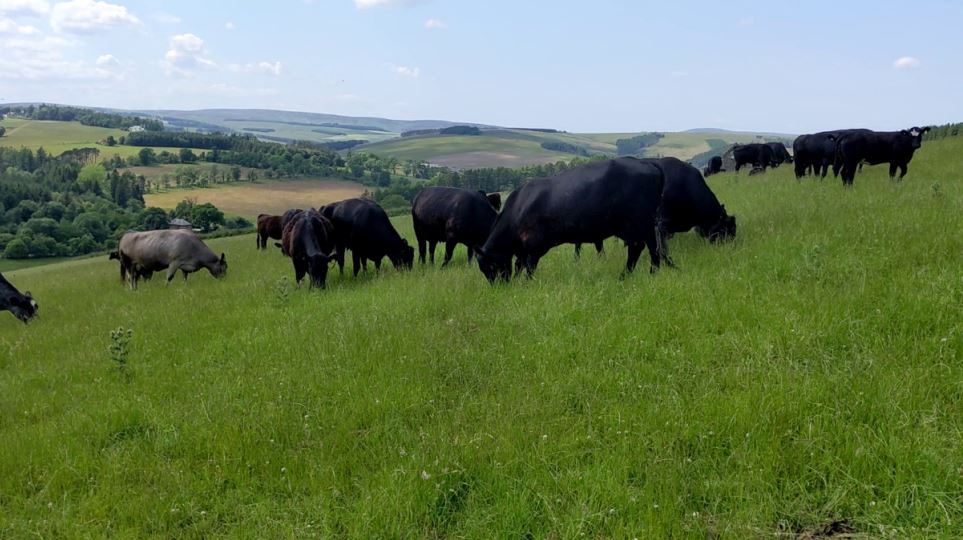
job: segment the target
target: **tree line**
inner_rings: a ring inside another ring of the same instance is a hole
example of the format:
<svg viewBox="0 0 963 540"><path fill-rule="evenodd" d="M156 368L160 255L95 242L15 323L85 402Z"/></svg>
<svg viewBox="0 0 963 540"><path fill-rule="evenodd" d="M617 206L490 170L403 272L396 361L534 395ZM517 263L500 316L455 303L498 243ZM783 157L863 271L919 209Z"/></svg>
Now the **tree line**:
<svg viewBox="0 0 963 540"><path fill-rule="evenodd" d="M103 112L85 108L46 104L34 105L12 106L0 107L0 115L10 115L33 120L76 121L84 125L125 130L138 125L148 131L162 131L165 127L161 120L150 118Z"/></svg>

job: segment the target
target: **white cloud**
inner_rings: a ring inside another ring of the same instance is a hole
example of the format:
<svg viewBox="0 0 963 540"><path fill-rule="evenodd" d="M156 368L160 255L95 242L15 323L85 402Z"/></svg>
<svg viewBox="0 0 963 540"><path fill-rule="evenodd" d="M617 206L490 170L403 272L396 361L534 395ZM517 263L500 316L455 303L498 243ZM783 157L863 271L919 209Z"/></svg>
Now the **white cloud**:
<svg viewBox="0 0 963 540"><path fill-rule="evenodd" d="M236 29L236 27L235 23L231 21L227 21L224 26L226 30L232 31Z"/></svg>
<svg viewBox="0 0 963 540"><path fill-rule="evenodd" d="M910 56L904 56L894 61L893 66L896 69L908 69L917 68L920 64L920 59Z"/></svg>
<svg viewBox="0 0 963 540"><path fill-rule="evenodd" d="M432 18L427 20L424 25L426 29L447 29L447 24L441 20Z"/></svg>
<svg viewBox="0 0 963 540"><path fill-rule="evenodd" d="M165 55L162 63L168 75L176 75L187 76L192 71L200 69L215 69L218 64L205 57L204 40L193 34L188 33L172 36L169 41L169 48Z"/></svg>
<svg viewBox="0 0 963 540"><path fill-rule="evenodd" d="M0 13L13 16L33 16L46 15L50 10L50 3L46 0L0 0Z"/></svg>
<svg viewBox="0 0 963 540"><path fill-rule="evenodd" d="M415 67L413 68L405 66L392 66L392 71L398 75L409 78L418 78L420 75L420 68Z"/></svg>
<svg viewBox="0 0 963 540"><path fill-rule="evenodd" d="M108 79L121 77L105 66L93 66L81 60L67 59L64 52L76 49L76 43L59 36L40 36L38 37L16 37L0 39L0 49L3 53L0 57L0 79L25 80Z"/></svg>
<svg viewBox="0 0 963 540"><path fill-rule="evenodd" d="M280 76L282 69L282 65L280 61L270 62L262 61L262 62L243 64L232 64L228 66L228 70L240 73L265 73L272 74L276 76Z"/></svg>
<svg viewBox="0 0 963 540"><path fill-rule="evenodd" d="M178 24L182 22L182 19L178 16L170 13L162 12L158 12L151 17L157 22L163 24Z"/></svg>
<svg viewBox="0 0 963 540"><path fill-rule="evenodd" d="M410 5L420 3L422 0L353 0L358 9L363 9L386 6L397 5Z"/></svg>
<svg viewBox="0 0 963 540"><path fill-rule="evenodd" d="M16 21L0 17L0 35L32 35L40 33L35 27L27 25L19 25Z"/></svg>
<svg viewBox="0 0 963 540"><path fill-rule="evenodd" d="M57 32L89 33L126 25L140 25L140 20L127 10L125 6L94 0L69 0L71 1L57 3L53 6L51 14L51 25Z"/></svg>
<svg viewBox="0 0 963 540"><path fill-rule="evenodd" d="M103 54L98 57L96 61L96 65L101 66L119 66L120 64L117 58L110 54Z"/></svg>

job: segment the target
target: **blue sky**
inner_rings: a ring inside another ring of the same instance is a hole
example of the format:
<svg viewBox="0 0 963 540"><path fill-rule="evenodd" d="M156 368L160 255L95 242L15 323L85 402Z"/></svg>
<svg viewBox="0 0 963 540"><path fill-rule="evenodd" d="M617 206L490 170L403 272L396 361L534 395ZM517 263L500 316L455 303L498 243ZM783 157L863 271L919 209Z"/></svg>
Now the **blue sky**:
<svg viewBox="0 0 963 540"><path fill-rule="evenodd" d="M705 127L793 133L844 127L890 129L963 120L963 1L906 1L710 2L442 0L280 0L266 1L170 0L0 0L0 102L37 101L128 108L269 108L408 119L439 119L593 132L671 130Z"/></svg>

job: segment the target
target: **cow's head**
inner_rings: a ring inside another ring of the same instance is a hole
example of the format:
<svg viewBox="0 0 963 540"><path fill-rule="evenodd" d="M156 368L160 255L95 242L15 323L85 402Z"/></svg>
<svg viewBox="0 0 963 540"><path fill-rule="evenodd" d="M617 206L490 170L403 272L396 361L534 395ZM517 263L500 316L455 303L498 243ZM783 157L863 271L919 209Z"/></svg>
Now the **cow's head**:
<svg viewBox="0 0 963 540"><path fill-rule="evenodd" d="M226 260L225 254L222 253L219 260L211 269L211 273L214 277L219 278L226 276L228 266Z"/></svg>
<svg viewBox="0 0 963 540"><path fill-rule="evenodd" d="M490 204L496 212L500 211L502 203L501 194L497 192L493 192L486 195L486 197Z"/></svg>
<svg viewBox="0 0 963 540"><path fill-rule="evenodd" d="M393 265L397 268L403 270L409 270L412 268L414 259L414 248L409 244L407 240L402 239L402 243L397 252L394 256L390 257Z"/></svg>
<svg viewBox="0 0 963 540"><path fill-rule="evenodd" d="M721 206L721 213L716 222L706 230L702 231L708 240L713 243L721 241L726 241L735 238L736 234L736 218L727 214L724 206Z"/></svg>
<svg viewBox="0 0 963 540"><path fill-rule="evenodd" d="M326 284L326 278L328 271L328 267L331 261L335 260L335 251L333 250L327 254L320 253L308 258L308 271L310 278L310 286L313 287L325 288Z"/></svg>
<svg viewBox="0 0 963 540"><path fill-rule="evenodd" d="M920 148L922 143L922 136L931 129L928 127L914 127L907 130L902 130L901 134L910 138L911 142L911 145L914 150Z"/></svg>
<svg viewBox="0 0 963 540"><path fill-rule="evenodd" d="M507 256L500 254L486 252L480 245L473 248L477 255L478 264L481 271L490 283L494 284L496 280L509 281L511 276L511 255Z"/></svg>
<svg viewBox="0 0 963 540"><path fill-rule="evenodd" d="M33 298L29 291L24 294L16 294L8 299L9 309L15 317L25 323L37 315L39 307L37 303Z"/></svg>

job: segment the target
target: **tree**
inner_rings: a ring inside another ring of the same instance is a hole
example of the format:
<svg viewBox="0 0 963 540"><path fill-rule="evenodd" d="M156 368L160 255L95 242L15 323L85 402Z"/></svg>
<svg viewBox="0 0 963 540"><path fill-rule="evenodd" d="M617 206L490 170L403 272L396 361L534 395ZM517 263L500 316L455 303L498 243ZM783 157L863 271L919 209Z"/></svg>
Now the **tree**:
<svg viewBox="0 0 963 540"><path fill-rule="evenodd" d="M166 229L168 226L168 217L166 211L157 207L150 207L141 212L138 218L138 223L143 230L155 230Z"/></svg>
<svg viewBox="0 0 963 540"><path fill-rule="evenodd" d="M110 147L112 147L116 145L116 141L113 135L108 135L105 140L105 144Z"/></svg>
<svg viewBox="0 0 963 540"><path fill-rule="evenodd" d="M190 148L181 148L179 151L179 159L181 163L193 163L197 161L197 157Z"/></svg>
<svg viewBox="0 0 963 540"><path fill-rule="evenodd" d="M6 131L6 128L2 126L0 126L0 137L3 137Z"/></svg>
<svg viewBox="0 0 963 540"><path fill-rule="evenodd" d="M217 225L221 225L225 223L224 214L211 203L205 203L203 204L194 206L191 218L192 224L206 232L212 230Z"/></svg>
<svg viewBox="0 0 963 540"><path fill-rule="evenodd" d="M235 182L240 180L241 176L241 168L237 166L233 166L231 170L231 177Z"/></svg>
<svg viewBox="0 0 963 540"><path fill-rule="evenodd" d="M28 257L30 253L27 244L23 239L17 238L8 243L4 251L4 257L10 259L24 259Z"/></svg>
<svg viewBox="0 0 963 540"><path fill-rule="evenodd" d="M151 148L142 148L138 153L138 157L140 165L145 166L149 166L156 163L156 158L155 151Z"/></svg>

